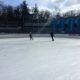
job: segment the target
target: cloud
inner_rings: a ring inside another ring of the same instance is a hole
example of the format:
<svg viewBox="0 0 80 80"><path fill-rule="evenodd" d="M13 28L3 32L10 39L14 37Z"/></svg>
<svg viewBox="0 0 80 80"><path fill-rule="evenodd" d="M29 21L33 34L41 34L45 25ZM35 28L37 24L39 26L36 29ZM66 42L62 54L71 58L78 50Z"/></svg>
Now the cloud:
<svg viewBox="0 0 80 80"><path fill-rule="evenodd" d="M55 9L59 10L58 9L64 10L67 9L68 6L70 8L72 6L78 7L74 5L79 5L80 4L80 0L42 0L44 1L40 0L27 0L27 1L29 4L29 6L34 6L34 5L36 2L41 10L41 6L43 9L48 9L52 11ZM74 7L72 7L72 8L73 8Z"/></svg>

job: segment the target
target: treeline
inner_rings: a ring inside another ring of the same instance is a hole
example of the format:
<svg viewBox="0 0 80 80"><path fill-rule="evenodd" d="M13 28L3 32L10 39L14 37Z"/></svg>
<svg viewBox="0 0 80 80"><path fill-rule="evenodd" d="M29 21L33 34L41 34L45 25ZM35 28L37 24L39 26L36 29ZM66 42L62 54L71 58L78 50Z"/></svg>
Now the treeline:
<svg viewBox="0 0 80 80"><path fill-rule="evenodd" d="M31 10L28 6L28 4L26 4L26 1L23 1L21 5L20 3L20 5L16 7L10 6L4 6L4 4L1 8L0 13L0 22L6 22L4 23L9 22L23 22L21 21L25 22L26 20L26 23L31 23L36 22L34 23L41 22L46 22L50 16L50 12L48 11L39 11L37 4L35 4L35 5Z"/></svg>
<svg viewBox="0 0 80 80"><path fill-rule="evenodd" d="M16 27L15 28L19 27L19 28L23 29L25 22L26 24L29 23L27 24L31 23L29 24L36 23L46 23L48 20L50 16L50 12L46 10L44 11L39 11L37 4L35 4L35 6L30 9L27 3L25 2L27 1L23 1L21 4L16 7L15 7L8 5L8 6L0 4L0 25L1 29L3 27L14 27L12 28Z"/></svg>

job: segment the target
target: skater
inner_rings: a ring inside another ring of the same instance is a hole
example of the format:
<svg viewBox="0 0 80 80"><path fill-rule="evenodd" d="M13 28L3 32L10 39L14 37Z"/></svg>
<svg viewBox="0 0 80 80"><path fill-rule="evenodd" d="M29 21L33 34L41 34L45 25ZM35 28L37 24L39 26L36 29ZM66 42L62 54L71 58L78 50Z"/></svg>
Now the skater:
<svg viewBox="0 0 80 80"><path fill-rule="evenodd" d="M54 40L54 33L52 32L50 33L52 40L53 42Z"/></svg>
<svg viewBox="0 0 80 80"><path fill-rule="evenodd" d="M32 32L29 33L30 40L33 40Z"/></svg>

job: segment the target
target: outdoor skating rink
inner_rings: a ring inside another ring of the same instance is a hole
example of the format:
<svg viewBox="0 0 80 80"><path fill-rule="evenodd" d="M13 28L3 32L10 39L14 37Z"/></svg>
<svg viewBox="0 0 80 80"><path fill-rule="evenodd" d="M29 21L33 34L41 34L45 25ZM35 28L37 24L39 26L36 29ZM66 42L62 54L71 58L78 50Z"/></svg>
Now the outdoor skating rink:
<svg viewBox="0 0 80 80"><path fill-rule="evenodd" d="M38 38L38 37L30 41L29 38L14 38L4 39L0 39L0 80L80 80L80 39L62 38L55 38L55 40L56 41L52 42L50 37L46 37L42 38L43 37Z"/></svg>

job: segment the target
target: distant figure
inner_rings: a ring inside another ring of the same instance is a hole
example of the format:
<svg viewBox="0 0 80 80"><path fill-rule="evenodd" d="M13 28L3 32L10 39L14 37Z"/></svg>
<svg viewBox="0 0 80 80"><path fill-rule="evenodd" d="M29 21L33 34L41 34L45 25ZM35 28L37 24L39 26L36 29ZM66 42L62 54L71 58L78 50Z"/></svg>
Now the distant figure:
<svg viewBox="0 0 80 80"><path fill-rule="evenodd" d="M32 32L29 33L30 40L33 40Z"/></svg>
<svg viewBox="0 0 80 80"><path fill-rule="evenodd" d="M54 40L54 33L52 32L50 33L52 40L53 42Z"/></svg>

